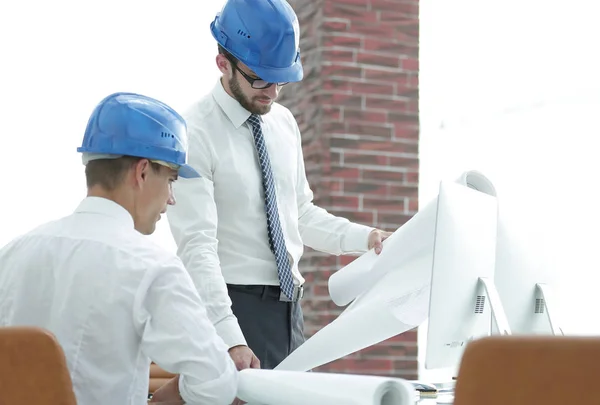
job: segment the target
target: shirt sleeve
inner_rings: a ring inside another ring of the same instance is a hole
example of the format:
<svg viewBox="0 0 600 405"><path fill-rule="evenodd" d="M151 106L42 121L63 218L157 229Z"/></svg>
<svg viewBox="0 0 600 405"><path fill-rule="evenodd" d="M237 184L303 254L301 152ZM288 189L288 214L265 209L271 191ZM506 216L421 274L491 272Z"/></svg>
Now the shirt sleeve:
<svg viewBox="0 0 600 405"><path fill-rule="evenodd" d="M368 250L368 234L375 228L353 223L344 218L333 215L322 208L316 206L313 202L313 194L306 177L300 131L294 118L290 112L289 117L296 131L298 160L297 185L296 191L299 219L299 226L300 234L304 244L316 250L336 255L362 253Z"/></svg>
<svg viewBox="0 0 600 405"><path fill-rule="evenodd" d="M208 318L202 300L195 290L191 279L179 259L173 258L170 262L159 264L146 272L135 296L133 316L135 325L141 335L143 352L160 367L171 373L180 374L179 391L185 403L213 405L229 405L234 399L237 393L238 373L235 366L228 353L228 348L217 334L214 327Z"/></svg>
<svg viewBox="0 0 600 405"><path fill-rule="evenodd" d="M205 303L208 316L221 337L229 347L247 344L237 320L231 309L231 302L221 270L217 250L218 243L217 236L218 215L214 198L213 171L213 160L214 152L210 150L208 143L200 140L201 132L199 128L189 125L189 154L188 163L200 173L202 178L177 180L173 186L176 204L169 207L167 214L170 228L178 248L178 254L190 275L199 294Z"/></svg>

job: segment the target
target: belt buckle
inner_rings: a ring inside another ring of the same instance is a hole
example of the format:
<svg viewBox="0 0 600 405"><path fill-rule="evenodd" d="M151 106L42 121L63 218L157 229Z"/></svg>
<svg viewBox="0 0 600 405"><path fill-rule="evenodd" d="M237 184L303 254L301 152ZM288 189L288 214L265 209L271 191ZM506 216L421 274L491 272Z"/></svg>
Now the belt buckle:
<svg viewBox="0 0 600 405"><path fill-rule="evenodd" d="M304 290L303 285L297 286L295 284L293 291L293 295L291 299L287 297L283 291L280 292L280 301L292 302L296 302L303 298Z"/></svg>

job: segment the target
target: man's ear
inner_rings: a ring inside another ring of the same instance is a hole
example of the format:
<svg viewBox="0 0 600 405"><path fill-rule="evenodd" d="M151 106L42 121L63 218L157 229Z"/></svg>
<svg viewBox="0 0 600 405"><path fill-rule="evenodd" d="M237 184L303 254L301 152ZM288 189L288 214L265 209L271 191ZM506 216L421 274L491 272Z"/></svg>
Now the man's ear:
<svg viewBox="0 0 600 405"><path fill-rule="evenodd" d="M151 170L151 162L147 159L141 159L133 165L133 171L135 180L135 184L142 187L146 180L148 174L148 170Z"/></svg>
<svg viewBox="0 0 600 405"><path fill-rule="evenodd" d="M230 69L231 69L230 62L223 54L217 54L216 59L216 63L218 68L221 72L221 73L229 75L231 74Z"/></svg>

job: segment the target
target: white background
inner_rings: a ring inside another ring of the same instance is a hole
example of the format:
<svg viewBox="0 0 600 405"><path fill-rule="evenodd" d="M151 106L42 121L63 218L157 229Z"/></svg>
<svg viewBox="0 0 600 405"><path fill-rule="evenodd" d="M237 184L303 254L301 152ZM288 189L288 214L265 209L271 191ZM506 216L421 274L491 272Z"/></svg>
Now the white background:
<svg viewBox="0 0 600 405"><path fill-rule="evenodd" d="M181 111L205 94L214 86L220 74L214 61L217 51L216 43L210 34L209 25L223 5L223 1L176 0L172 1L145 0L57 1L1 1L0 6L0 166L2 173L0 207L0 246L41 223L71 213L86 193L84 169L76 149L80 145L89 115L100 100L112 92L124 91L141 93L161 100ZM165 216L152 237L174 251L175 247Z"/></svg>
<svg viewBox="0 0 600 405"><path fill-rule="evenodd" d="M578 0L567 3L531 0L511 0L499 2L483 2L472 0L422 0L420 4L421 31L420 46L420 108L421 130L420 155L420 206L436 196L439 179L455 179L464 170L475 169L481 171L495 183L501 207L519 224L522 231L534 237L529 241L541 252L539 259L555 277L566 328L572 334L598 334L600 330L599 305L595 297L600 276L597 253L600 248L599 182L600 166L596 147L600 130L600 61L597 50L600 27L596 20L600 7L596 2ZM421 366L421 378L436 381L448 378L448 370L427 371ZM425 353L425 327L419 333L419 357L423 361Z"/></svg>

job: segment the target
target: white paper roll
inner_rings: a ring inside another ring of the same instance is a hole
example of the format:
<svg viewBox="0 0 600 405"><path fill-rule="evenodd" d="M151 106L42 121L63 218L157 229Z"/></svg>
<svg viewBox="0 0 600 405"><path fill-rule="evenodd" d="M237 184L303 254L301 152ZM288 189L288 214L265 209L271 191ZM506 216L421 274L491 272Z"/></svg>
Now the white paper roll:
<svg viewBox="0 0 600 405"><path fill-rule="evenodd" d="M406 405L415 403L416 392L410 383L402 379L359 375L327 373L311 373L273 370L245 369L240 372L240 377L237 397L251 405L368 405Z"/></svg>
<svg viewBox="0 0 600 405"><path fill-rule="evenodd" d="M383 251L378 256L372 249L332 275L329 280L329 293L334 303L339 306L345 306L357 297L369 290L391 270L402 272L407 267L403 265L412 262L422 257L431 258L433 251L433 234L435 226L437 207L437 198L430 202L421 210L402 226L395 231L383 244ZM491 181L478 171L466 171L455 182L496 197L496 191Z"/></svg>
<svg viewBox="0 0 600 405"><path fill-rule="evenodd" d="M341 306L352 302L339 317L320 330L279 364L276 370L306 371L330 362L417 327L427 320L428 315L438 199L436 198L388 238L380 255L370 251L339 271L330 278L329 285L330 293L335 303ZM459 184L482 191L487 194L495 195L495 190L491 182L479 172L471 171L465 173L457 180ZM454 193L452 198L470 198L471 193Z"/></svg>

